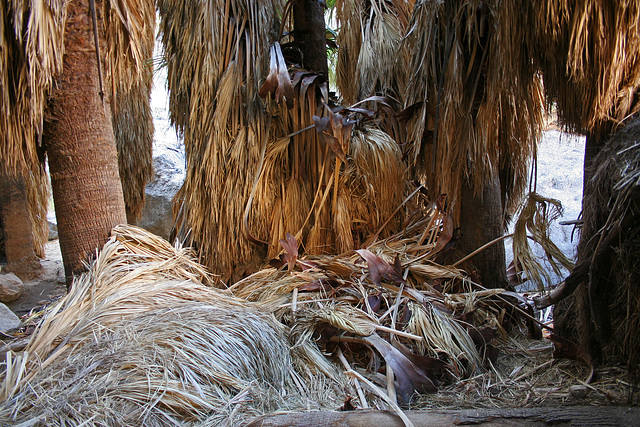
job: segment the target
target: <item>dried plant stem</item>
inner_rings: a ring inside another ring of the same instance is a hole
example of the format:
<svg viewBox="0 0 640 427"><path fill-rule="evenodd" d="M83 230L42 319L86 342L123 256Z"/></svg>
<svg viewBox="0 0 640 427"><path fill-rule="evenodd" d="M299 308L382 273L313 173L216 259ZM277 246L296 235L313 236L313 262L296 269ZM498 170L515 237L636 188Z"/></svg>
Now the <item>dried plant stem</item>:
<svg viewBox="0 0 640 427"><path fill-rule="evenodd" d="M402 420L406 427L413 427L414 425L399 407L397 404L396 404L378 387L359 373L353 370L349 370L344 373L350 377L354 377L362 381L366 385L376 394L386 402Z"/></svg>
<svg viewBox="0 0 640 427"><path fill-rule="evenodd" d="M363 391L357 378L353 378L354 384L356 388L359 398L361 407L368 410L369 406L367 402ZM336 353L339 359L347 371L351 371L352 370L341 349L338 346Z"/></svg>
<svg viewBox="0 0 640 427"><path fill-rule="evenodd" d="M492 245L513 236L513 233L511 234L504 235L489 242L474 251L468 255L459 260L452 265L452 267L456 267L462 263L466 261L487 248Z"/></svg>

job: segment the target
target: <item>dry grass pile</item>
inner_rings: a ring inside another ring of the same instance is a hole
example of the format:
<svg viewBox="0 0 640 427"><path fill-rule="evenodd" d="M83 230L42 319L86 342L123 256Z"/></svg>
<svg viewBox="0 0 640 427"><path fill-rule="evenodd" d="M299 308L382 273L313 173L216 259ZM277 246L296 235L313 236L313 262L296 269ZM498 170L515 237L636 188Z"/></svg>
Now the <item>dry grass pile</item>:
<svg viewBox="0 0 640 427"><path fill-rule="evenodd" d="M428 0L416 2L406 40L410 52L409 77L404 99L408 120L410 146L409 159L415 167L416 174L424 176L433 198L445 192L451 200L460 200L462 185L466 182L477 194L496 177L500 177L504 208L511 212L516 208L527 183L529 161L535 152L535 145L542 122L543 100L542 85L531 62L511 55L523 45L516 43L518 34L527 29L511 26L511 15L519 14L518 7L509 2L491 1L437 1Z"/></svg>
<svg viewBox="0 0 640 427"><path fill-rule="evenodd" d="M122 226L114 229L113 235L87 273L77 278L71 291L46 313L23 353L8 355L1 396L0 416L3 422L27 422L31 425L78 425L84 423L104 425L173 425L185 423L212 425L235 424L250 417L278 409L304 409L308 406L334 407L342 402L335 395L342 392L342 385L325 376L320 376L308 369L299 376L293 366L301 366L290 355L286 328L254 304L232 297L227 292L202 285L214 280L193 258L189 250L173 248L161 239L134 227Z"/></svg>
<svg viewBox="0 0 640 427"><path fill-rule="evenodd" d="M484 372L495 356L496 339L506 336L502 326L506 306L501 289L483 290L471 282L465 272L453 266L443 266L436 263L438 254L447 250L448 237L441 231L450 221L434 206L404 226L405 231L374 243L363 249L334 256L309 256L298 258L297 243L291 235L281 242L286 251L280 256L283 267L262 270L236 283L229 289L235 296L255 302L291 328L295 351L304 353L312 337L323 350L339 357L358 390L364 389L355 402L357 407L384 406L392 402L409 403L414 392L436 391L440 382L449 383ZM312 356L302 356L312 361Z"/></svg>
<svg viewBox="0 0 640 427"><path fill-rule="evenodd" d="M574 360L553 358L554 346L547 341L533 340L521 337L516 335L500 343L500 354L493 370L454 383L442 388L436 393L419 397L412 406L413 409L427 410L449 409L502 408L550 407L580 405L597 406L638 406L638 394L627 380L625 370L620 367L601 367L596 378L589 381L590 369L585 363Z"/></svg>

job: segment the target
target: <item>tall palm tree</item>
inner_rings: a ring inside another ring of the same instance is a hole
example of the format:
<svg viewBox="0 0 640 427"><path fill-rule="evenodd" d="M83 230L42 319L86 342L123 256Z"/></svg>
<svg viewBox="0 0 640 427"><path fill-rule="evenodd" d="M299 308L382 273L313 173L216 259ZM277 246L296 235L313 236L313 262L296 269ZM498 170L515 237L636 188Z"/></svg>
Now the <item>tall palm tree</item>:
<svg viewBox="0 0 640 427"><path fill-rule="evenodd" d="M122 85L127 90L141 78L145 57L139 42L143 33L153 33L154 18L153 3L145 1L93 3L88 0L52 1L38 7L24 2L3 2L1 51L3 56L0 60L0 83L3 89L0 106L5 114L0 122L5 143L0 150L1 159L9 171L25 176L40 167L37 146L43 146L49 159L61 246L68 286L74 273L83 269L83 262L104 244L113 225L126 222L125 207L118 169L118 161L111 117L110 98L101 77L113 87L121 87L115 82L127 82ZM102 46L102 54L96 46Z"/></svg>

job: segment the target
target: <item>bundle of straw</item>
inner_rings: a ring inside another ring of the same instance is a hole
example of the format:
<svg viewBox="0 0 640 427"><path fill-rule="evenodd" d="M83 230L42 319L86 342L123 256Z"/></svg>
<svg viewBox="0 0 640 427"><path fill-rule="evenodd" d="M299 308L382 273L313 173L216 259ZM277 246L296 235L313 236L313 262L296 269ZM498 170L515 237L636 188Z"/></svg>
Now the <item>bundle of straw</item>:
<svg viewBox="0 0 640 427"><path fill-rule="evenodd" d="M254 304L232 297L227 292L203 285L213 279L193 258L189 250L173 248L161 239L134 227L122 226L114 229L113 236L100 253L88 272L77 278L70 293L48 310L24 352L18 355L8 354L1 394L0 418L5 422L37 422L48 425L78 425L84 423L115 425L166 425L199 420L216 426L222 421L233 424L241 420L279 408L302 408L308 399L316 399L313 386L305 387L305 380L293 369L297 364L290 355L286 329ZM321 391L328 404L335 404L339 384L304 374L310 384L311 377L324 387Z"/></svg>

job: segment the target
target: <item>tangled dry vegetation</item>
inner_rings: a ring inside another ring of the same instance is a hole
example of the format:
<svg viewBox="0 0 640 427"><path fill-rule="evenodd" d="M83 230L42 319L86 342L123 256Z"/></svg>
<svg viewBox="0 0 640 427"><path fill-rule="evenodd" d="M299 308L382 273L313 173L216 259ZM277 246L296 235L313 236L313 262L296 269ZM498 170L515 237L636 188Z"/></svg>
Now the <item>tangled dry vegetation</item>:
<svg viewBox="0 0 640 427"><path fill-rule="evenodd" d="M27 423L31 425L237 425L269 412L368 408L389 409L399 414L408 408L535 406L553 403L585 403L586 398L597 404L628 403L630 389L619 371L602 371L600 382L584 384L589 371L577 361L554 361L548 341L532 341L513 329L509 335L504 328L506 317L515 316L514 326L523 324L512 295L501 290L483 290L471 282L463 270L433 262L439 252L447 249L441 236L445 216L434 205L405 226L405 232L377 242L365 249L334 256L298 257L296 240L290 235L281 242L285 250L273 267L262 270L226 289L217 289L218 280L198 264L188 249L170 246L166 241L135 227L119 226L87 272L76 280L70 293L42 314L25 350L7 353L0 398L0 419L4 423Z"/></svg>

